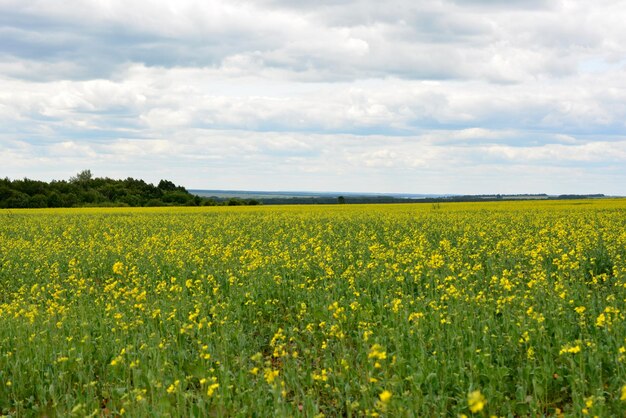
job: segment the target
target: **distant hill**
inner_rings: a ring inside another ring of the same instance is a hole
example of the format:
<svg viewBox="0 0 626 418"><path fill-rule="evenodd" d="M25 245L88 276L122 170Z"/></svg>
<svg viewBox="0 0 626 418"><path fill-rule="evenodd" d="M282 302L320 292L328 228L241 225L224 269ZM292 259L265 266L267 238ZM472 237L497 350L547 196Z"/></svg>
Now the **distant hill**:
<svg viewBox="0 0 626 418"><path fill-rule="evenodd" d="M454 202L489 201L510 200L537 200L560 199L580 199L605 197L603 194L581 195L563 195L553 196L545 194L527 194L505 195L496 194L484 195L449 195L427 194L393 193L377 193L339 192L315 192L293 191L254 191L232 190L207 190L191 189L190 193L203 197L207 197L219 202L231 199L254 199L265 205L286 204L309 204L366 203L421 203Z"/></svg>
<svg viewBox="0 0 626 418"><path fill-rule="evenodd" d="M189 189L190 193L205 197L212 197L221 199L236 198L250 198L263 200L280 199L289 199L293 198L298 199L314 198L323 199L337 199L338 196L343 196L350 199L359 198L376 198L413 199L438 198L448 196L439 194L422 194L400 193L374 193L352 192L320 192L298 191L257 191L235 190L217 190Z"/></svg>

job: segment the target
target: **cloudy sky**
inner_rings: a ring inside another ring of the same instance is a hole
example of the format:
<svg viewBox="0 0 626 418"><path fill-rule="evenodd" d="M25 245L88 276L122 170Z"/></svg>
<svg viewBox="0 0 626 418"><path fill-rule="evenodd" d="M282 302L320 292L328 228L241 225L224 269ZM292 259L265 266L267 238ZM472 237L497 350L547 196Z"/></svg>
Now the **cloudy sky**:
<svg viewBox="0 0 626 418"><path fill-rule="evenodd" d="M587 193L626 194L626 6L625 0L347 0L166 0L0 0L0 176L12 178L65 179L87 167L97 176L142 178L153 183L164 177L189 188L222 189L453 193Z"/></svg>

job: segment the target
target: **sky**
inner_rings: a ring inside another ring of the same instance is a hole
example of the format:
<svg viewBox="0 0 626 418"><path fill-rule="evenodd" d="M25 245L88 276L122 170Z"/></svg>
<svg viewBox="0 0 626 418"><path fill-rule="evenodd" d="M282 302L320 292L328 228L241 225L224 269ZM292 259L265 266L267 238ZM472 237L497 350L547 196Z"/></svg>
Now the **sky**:
<svg viewBox="0 0 626 418"><path fill-rule="evenodd" d="M97 177L140 178L153 183L165 178L192 189L433 193L444 194L589 193L626 194L626 1L608 0L317 0L132 0L0 0L0 178L66 179L87 168Z"/></svg>

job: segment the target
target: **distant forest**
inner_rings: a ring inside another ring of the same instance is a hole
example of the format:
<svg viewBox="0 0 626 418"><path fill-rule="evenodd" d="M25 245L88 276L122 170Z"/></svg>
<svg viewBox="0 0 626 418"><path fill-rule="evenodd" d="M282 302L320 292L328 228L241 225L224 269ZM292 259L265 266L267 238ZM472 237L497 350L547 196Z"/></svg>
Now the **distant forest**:
<svg viewBox="0 0 626 418"><path fill-rule="evenodd" d="M237 197L199 196L192 193L168 180L161 180L156 186L139 179L128 178L124 180L105 178L94 178L90 170L85 170L67 180L45 182L25 178L20 180L0 179L0 208L44 208L67 207L104 207L194 206L224 206L290 204L346 204L369 203L432 203L513 200L570 199L601 198L603 194L549 196L544 194L532 195L475 195L417 198L407 198L388 196L338 196L296 197L245 198Z"/></svg>
<svg viewBox="0 0 626 418"><path fill-rule="evenodd" d="M85 170L67 180L45 182L25 178L20 180L0 179L0 208L44 208L67 207L103 207L110 206L114 207L123 206L135 207L148 206L192 206L239 205L255 205L261 203L254 199L222 199L218 200L197 196L190 193L182 186L178 186L167 180L161 180L156 186L141 180L130 178L123 180L118 180L107 178L94 178L90 170Z"/></svg>
<svg viewBox="0 0 626 418"><path fill-rule="evenodd" d="M435 197L413 198L409 198L390 196L374 196L370 195L364 196L355 195L332 197L334 196L300 197L281 197L259 198L260 202L265 205L304 204L361 204L384 203L428 203L437 204L449 202L479 202L502 201L539 200L567 200L580 199L603 198L605 194L567 195L562 195L550 196L546 194L498 195L459 195ZM214 196L213 199L220 199Z"/></svg>

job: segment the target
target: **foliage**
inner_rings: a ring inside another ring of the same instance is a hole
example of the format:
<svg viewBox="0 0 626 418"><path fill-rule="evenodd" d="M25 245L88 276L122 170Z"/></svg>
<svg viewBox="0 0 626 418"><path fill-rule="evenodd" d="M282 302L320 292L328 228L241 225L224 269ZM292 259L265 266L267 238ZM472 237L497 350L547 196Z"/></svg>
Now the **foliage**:
<svg viewBox="0 0 626 418"><path fill-rule="evenodd" d="M66 181L53 181L49 183L28 179L18 180L0 179L0 208L46 208L86 206L128 206L132 207L145 206L188 206L215 205L219 203L193 195L184 188L166 180L161 180L157 186L130 177L124 180L116 180L108 178L94 178L90 170L84 170ZM242 200L238 204L258 204L258 201Z"/></svg>
<svg viewBox="0 0 626 418"><path fill-rule="evenodd" d="M626 304L626 200L607 200L439 204L436 211L429 205L342 205L324 206L112 209L0 210L0 414L18 416L322 416L582 416L624 416L626 409Z"/></svg>

